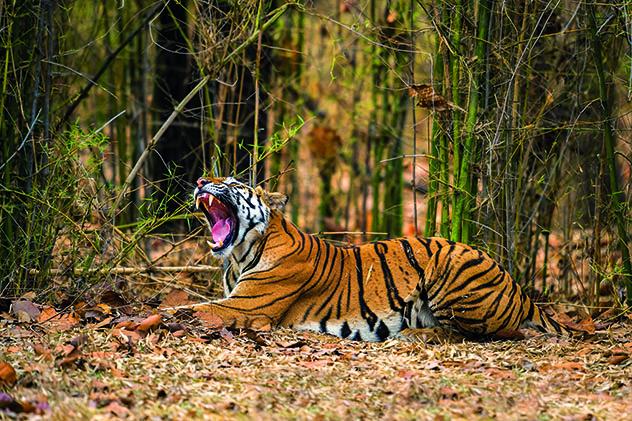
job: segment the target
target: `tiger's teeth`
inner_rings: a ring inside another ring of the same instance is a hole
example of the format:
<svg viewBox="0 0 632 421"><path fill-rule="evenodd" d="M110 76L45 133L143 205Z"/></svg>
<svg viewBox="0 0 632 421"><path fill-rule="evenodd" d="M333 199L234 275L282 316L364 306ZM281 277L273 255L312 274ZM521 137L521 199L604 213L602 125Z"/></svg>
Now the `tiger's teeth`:
<svg viewBox="0 0 632 421"><path fill-rule="evenodd" d="M196 206L196 209L199 209L200 208L199 204L200 206L201 198L199 197L197 197L195 202Z"/></svg>
<svg viewBox="0 0 632 421"><path fill-rule="evenodd" d="M211 249L219 248L223 246L223 241L221 240L217 243L215 243L209 240L207 240L207 244L211 247Z"/></svg>

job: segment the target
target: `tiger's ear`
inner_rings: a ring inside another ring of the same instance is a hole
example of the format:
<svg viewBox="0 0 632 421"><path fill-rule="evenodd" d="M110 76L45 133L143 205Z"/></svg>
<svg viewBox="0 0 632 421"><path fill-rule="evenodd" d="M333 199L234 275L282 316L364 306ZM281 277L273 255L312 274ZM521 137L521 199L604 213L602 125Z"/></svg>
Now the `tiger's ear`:
<svg viewBox="0 0 632 421"><path fill-rule="evenodd" d="M271 209L276 209L283 212L288 201L288 197L284 194L276 192L268 193L268 204Z"/></svg>
<svg viewBox="0 0 632 421"><path fill-rule="evenodd" d="M283 211L288 201L288 197L282 193L274 192L268 192L259 186L255 187L255 193L272 209Z"/></svg>

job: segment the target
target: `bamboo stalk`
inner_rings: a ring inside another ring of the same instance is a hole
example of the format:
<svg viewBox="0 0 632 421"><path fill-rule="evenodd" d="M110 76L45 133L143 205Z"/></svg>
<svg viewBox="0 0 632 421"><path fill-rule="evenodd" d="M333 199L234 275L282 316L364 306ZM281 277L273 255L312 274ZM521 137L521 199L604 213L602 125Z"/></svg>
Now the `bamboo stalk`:
<svg viewBox="0 0 632 421"><path fill-rule="evenodd" d="M452 16L451 28L452 34L452 46L454 50L449 56L451 85L452 100L455 109L452 113L452 131L453 153L453 175L455 180L458 180L461 163L461 159L460 116L457 111L461 104L459 87L460 81L461 39L463 7L462 0L455 0L454 9ZM453 197L453 207L456 200L456 193ZM454 232L451 234L453 239L455 235Z"/></svg>
<svg viewBox="0 0 632 421"><path fill-rule="evenodd" d="M623 283L627 292L627 304L632 307L632 264L630 260L630 253L628 247L628 236L625 213L627 208L623 191L619 188L617 179L614 147L615 141L612 124L613 119L611 107L611 102L606 85L606 79L607 75L604 69L601 40L597 29L595 7L595 3L589 3L588 8L588 19L595 66L597 72L602 115L604 144L606 154L605 158L607 167L610 190L610 208L615 217L615 223L617 228L619 248L622 256L623 270Z"/></svg>
<svg viewBox="0 0 632 421"><path fill-rule="evenodd" d="M452 221L452 240L468 243L470 239L470 224L465 218L470 212L475 193L471 185L471 178L470 169L471 161L477 158L473 155L475 131L478 113L478 106L483 73L483 63L485 55L488 33L490 10L490 0L480 0L479 5L478 30L472 74L472 79L470 83L469 101L465 131L465 138L459 171L455 173L456 184L455 195L455 205Z"/></svg>
<svg viewBox="0 0 632 421"><path fill-rule="evenodd" d="M450 187L449 160L449 137L447 134L447 122L445 118L445 113L441 112L438 117L437 121L439 125L439 131L441 135L439 138L439 164L440 168L439 175L439 187L441 203L441 216L440 233L443 238L450 238L450 207L451 203L449 185ZM448 92L449 86L448 80L450 72L449 67L449 49L445 39L442 39L443 44L440 44L439 51L442 57L443 68L442 69L443 81L441 87L442 96L446 97ZM443 3L443 8L441 11L440 19L444 26L448 25L450 19L446 9L445 3Z"/></svg>
<svg viewBox="0 0 632 421"><path fill-rule="evenodd" d="M413 224L415 235L417 234L418 230L417 194L416 183L416 165L417 143L417 125L415 105L415 101L412 96L410 100L411 104L413 145L412 174L412 180L413 206ZM416 47L415 40L415 27L414 22L415 0L410 0L409 9L410 23L410 44L411 42L409 63L410 71L410 84L415 85L415 51ZM435 210L435 217L436 215L436 208Z"/></svg>
<svg viewBox="0 0 632 421"><path fill-rule="evenodd" d="M305 49L305 38L304 34L305 30L305 17L304 12L301 8L296 16L297 37L298 63L296 74L296 82L300 85L304 72L305 62L303 58L303 53ZM298 178L298 171L293 171L290 175L290 181L292 196L298 199L300 192L300 184ZM289 149L290 160L296 165L299 157L299 146L298 142L290 142ZM294 204L291 208L291 219L294 223L298 223L299 213L299 208L298 204Z"/></svg>
<svg viewBox="0 0 632 421"><path fill-rule="evenodd" d="M254 127L252 151L251 184L251 186L257 186L257 171L259 155L259 123L260 101L260 69L262 45L262 36L263 32L259 31L257 43L254 77L255 99L254 122ZM259 30L261 23L261 16L263 8L263 1L259 0L256 19L256 26Z"/></svg>
<svg viewBox="0 0 632 421"><path fill-rule="evenodd" d="M435 236L439 185L438 177L440 179L441 166L440 151L443 135L442 128L439 119L440 114L436 111L433 115L433 120L430 150L431 150L431 156L429 160L429 180L427 198L428 196L426 216L425 236ZM435 54L433 70L433 84L436 92L442 92L443 90L444 67L443 58L440 45L441 41L438 32L435 37Z"/></svg>

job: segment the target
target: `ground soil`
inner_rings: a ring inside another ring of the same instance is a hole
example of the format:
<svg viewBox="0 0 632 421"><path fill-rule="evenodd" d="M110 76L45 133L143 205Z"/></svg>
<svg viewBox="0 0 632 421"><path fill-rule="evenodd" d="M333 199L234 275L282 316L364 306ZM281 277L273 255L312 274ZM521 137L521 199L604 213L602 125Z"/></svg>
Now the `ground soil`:
<svg viewBox="0 0 632 421"><path fill-rule="evenodd" d="M0 359L14 369L17 382L5 379L3 399L13 399L15 413L7 408L0 410L0 418L39 417L46 419L282 419L525 419L608 420L629 419L632 409L632 323L625 315L609 325L597 323L597 332L581 340L553 337L526 331L526 338L486 342L429 343L392 340L381 343L352 342L325 335L284 330L266 332L232 331L196 321L179 321L166 314L158 316L136 319L135 325L106 318L94 323L71 321L50 325L5 320L0 326Z"/></svg>

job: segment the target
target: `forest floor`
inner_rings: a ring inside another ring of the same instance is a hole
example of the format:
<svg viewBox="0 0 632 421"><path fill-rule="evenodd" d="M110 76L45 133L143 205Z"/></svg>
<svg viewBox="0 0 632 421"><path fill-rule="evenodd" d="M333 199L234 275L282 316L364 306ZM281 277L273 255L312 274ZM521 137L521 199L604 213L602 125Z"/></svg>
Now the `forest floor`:
<svg viewBox="0 0 632 421"><path fill-rule="evenodd" d="M125 315L106 304L65 313L24 300L0 316L0 418L39 417L46 419L104 419L113 418L190 419L525 419L605 420L628 419L632 411L632 320L626 315L607 323L595 322L596 332L581 340L553 337L526 330L524 338L490 342L414 343L392 340L381 343L354 342L320 334L282 330L263 332L231 331L218 327L214 319L189 312L170 314L159 307L144 311L144 315ZM183 299L178 290L169 296Z"/></svg>

